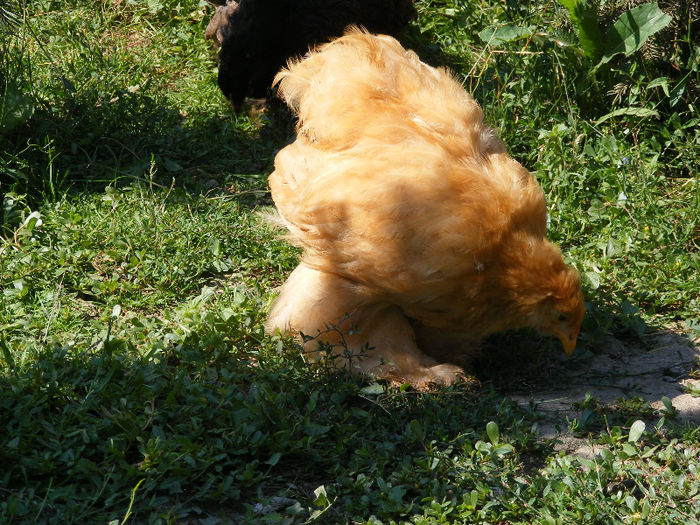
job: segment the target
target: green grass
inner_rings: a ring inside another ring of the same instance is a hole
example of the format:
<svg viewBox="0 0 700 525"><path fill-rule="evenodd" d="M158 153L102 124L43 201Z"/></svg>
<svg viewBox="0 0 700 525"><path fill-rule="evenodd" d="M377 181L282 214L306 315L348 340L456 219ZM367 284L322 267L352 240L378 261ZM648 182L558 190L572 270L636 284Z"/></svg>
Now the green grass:
<svg viewBox="0 0 700 525"><path fill-rule="evenodd" d="M513 350L520 358L482 364L483 388L459 386L428 394L359 383L330 369L309 367L292 341L265 336L262 325L276 288L294 267L299 253L264 225L255 211L271 204L266 182L276 151L293 138L293 119L278 106L258 116L234 115L217 92L214 54L204 39L205 9L192 0L104 1L34 1L0 3L27 19L12 27L0 16L0 192L3 201L0 244L0 523L520 523L524 524L697 523L700 513L700 433L696 426L675 424L672 410L640 434L633 421L657 416L643 399L631 397L607 406L588 396L572 429L600 448L594 460L553 451L553 443L538 436L538 413L517 405L505 392L523 372L546 374L548 346L530 337L507 335L488 344ZM535 173L549 200L550 234L581 272L589 310L581 337L582 354L600 351L604 334L642 339L651 331L666 327L700 335L700 216L698 96L700 45L681 8L673 35L659 32L654 51L613 58L605 75L590 75L592 64L579 47L565 10L555 0L537 3L418 1L419 16L402 38L428 62L450 67L473 93L515 157ZM512 36L491 47L480 37L497 30Z"/></svg>

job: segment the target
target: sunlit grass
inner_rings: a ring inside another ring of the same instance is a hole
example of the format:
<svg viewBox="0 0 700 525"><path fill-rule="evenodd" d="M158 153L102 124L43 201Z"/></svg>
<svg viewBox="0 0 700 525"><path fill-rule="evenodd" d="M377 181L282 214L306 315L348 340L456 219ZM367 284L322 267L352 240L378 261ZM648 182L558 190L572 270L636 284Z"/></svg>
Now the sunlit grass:
<svg viewBox="0 0 700 525"><path fill-rule="evenodd" d="M0 191L3 201L0 243L0 439L0 520L4 523L120 523L128 514L134 523L635 523L696 523L700 514L699 433L695 426L674 426L672 412L640 434L634 420L658 416L641 399L622 399L608 407L589 399L587 421L571 422L578 433L595 427L591 439L602 452L593 460L552 452L552 443L537 436L537 415L489 386L474 391L462 386L427 394L359 382L333 370L308 366L293 342L263 334L263 320L275 290L297 263L298 251L276 237L255 212L271 204L266 182L275 153L293 137L293 117L277 106L262 114L234 115L217 89L215 53L202 38L211 8L189 0L45 2L27 2L27 23L0 39L0 101L17 109L14 120L0 119ZM643 339L649 331L668 326L698 334L700 188L697 177L700 135L697 118L698 54L688 36L675 41L672 60L681 60L679 76L637 55L612 62L610 80L586 75L591 65L579 51L564 10L557 4L444 1L417 3L419 15L403 39L430 63L449 66L473 94L515 158L534 172L548 199L550 236L582 274L588 309L580 349L595 352L606 334ZM510 24L527 36L489 47L478 34ZM624 115L600 119L614 110L630 106L655 109L660 118ZM528 368L546 370L546 347L524 357ZM525 364L503 362L503 377L517 376Z"/></svg>

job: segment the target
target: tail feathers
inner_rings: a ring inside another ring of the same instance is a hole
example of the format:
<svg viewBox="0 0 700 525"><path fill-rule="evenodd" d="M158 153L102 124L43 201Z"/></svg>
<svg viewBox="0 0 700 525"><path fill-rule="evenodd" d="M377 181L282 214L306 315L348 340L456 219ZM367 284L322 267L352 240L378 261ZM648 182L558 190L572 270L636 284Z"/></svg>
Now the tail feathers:
<svg viewBox="0 0 700 525"><path fill-rule="evenodd" d="M275 208L265 208L257 211L256 214L261 220L263 224L269 227L273 230L283 231L288 230L288 223L280 214Z"/></svg>
<svg viewBox="0 0 700 525"><path fill-rule="evenodd" d="M372 35L361 29L351 28L343 37L319 47L300 60L290 62L287 67L276 76L280 95L299 116L298 134L314 142L317 147L339 149L352 145L361 136L370 136L374 133L385 142L387 136L395 136L397 125L405 127L405 134L423 134L431 136L458 137L462 143L465 136L475 136L471 144L481 145L480 135L484 132L483 115L480 108L457 80L446 70L433 68L421 62L414 52L404 49L396 39L385 35Z"/></svg>
<svg viewBox="0 0 700 525"><path fill-rule="evenodd" d="M344 37L322 46L313 51L304 59L289 64L287 69L277 75L275 82L279 82L279 91L282 98L299 116L298 133L320 144L332 144L337 148L354 140L371 119L380 114L378 104L383 104L388 111L392 99L397 97L396 86L386 65L399 65L396 61L392 64L386 57L388 52L405 53L398 43L390 37L373 38L362 29L352 28Z"/></svg>

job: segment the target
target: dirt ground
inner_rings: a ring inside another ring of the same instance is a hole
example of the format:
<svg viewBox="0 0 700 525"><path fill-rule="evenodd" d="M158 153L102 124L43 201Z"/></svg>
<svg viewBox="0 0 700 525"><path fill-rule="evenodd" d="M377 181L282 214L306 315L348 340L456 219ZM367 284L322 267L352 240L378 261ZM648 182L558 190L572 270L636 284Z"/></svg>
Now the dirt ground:
<svg viewBox="0 0 700 525"><path fill-rule="evenodd" d="M557 439L556 449L589 457L597 453L585 438L578 437L568 430L573 419L581 420L583 409L580 405L587 393L595 398L599 407L619 405L619 399L643 398L654 411L647 409L647 426L655 425L666 410L661 398L670 399L676 411L675 422L700 425L700 397L694 397L686 391L693 385L696 392L700 392L700 380L696 379L700 365L700 338L691 341L687 336L671 331L660 331L648 336L643 344L637 341L625 341L608 336L595 353L585 351L572 359L558 353L553 353L544 381L530 383L525 389L511 393L511 397L522 405L531 406L540 417L539 429L542 437Z"/></svg>

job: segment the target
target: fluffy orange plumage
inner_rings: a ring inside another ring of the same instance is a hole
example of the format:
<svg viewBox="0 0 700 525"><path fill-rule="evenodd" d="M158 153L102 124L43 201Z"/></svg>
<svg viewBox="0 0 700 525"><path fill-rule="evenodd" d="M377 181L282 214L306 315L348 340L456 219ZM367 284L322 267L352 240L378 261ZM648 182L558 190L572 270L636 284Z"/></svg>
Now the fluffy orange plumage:
<svg viewBox="0 0 700 525"><path fill-rule="evenodd" d="M283 287L270 312L265 328L305 334L363 356L353 362L358 372L410 382L417 386L452 383L463 374L455 363L464 363L474 343L491 333L528 326L561 339L567 352L573 352L584 309L578 273L565 265L560 250L545 239L546 213L544 197L531 174L507 154L503 144L483 121L483 113L476 102L448 72L428 66L392 38L354 30L292 64L277 76L281 95L299 116L297 140L279 152L269 181L277 210L293 241L303 248L303 259ZM319 347L316 340L305 343L308 350Z"/></svg>

